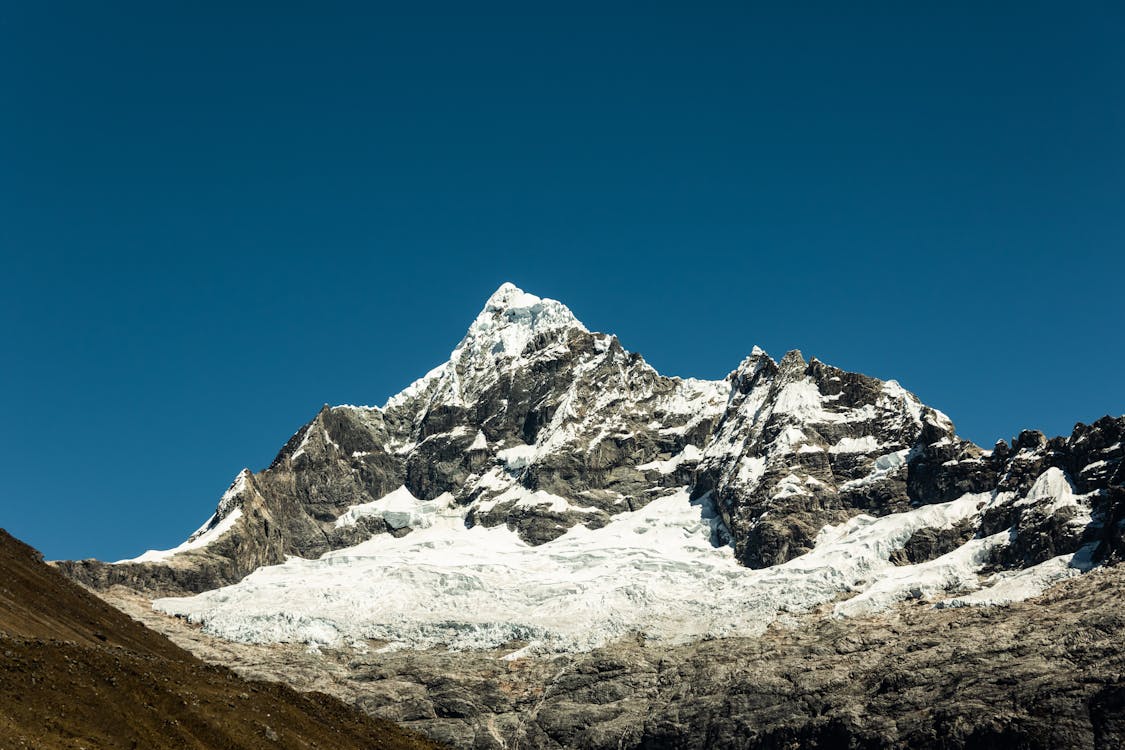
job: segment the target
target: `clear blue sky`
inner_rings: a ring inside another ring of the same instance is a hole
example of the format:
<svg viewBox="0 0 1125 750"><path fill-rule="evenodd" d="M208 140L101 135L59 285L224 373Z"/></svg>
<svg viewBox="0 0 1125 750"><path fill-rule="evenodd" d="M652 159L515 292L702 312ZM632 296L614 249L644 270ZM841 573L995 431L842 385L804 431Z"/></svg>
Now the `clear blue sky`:
<svg viewBox="0 0 1125 750"><path fill-rule="evenodd" d="M260 469L323 402L378 403L445 359L487 296L504 280L567 303L590 328L612 331L666 374L722 378L757 343L778 357L791 347L846 368L897 380L954 418L962 434L985 445L1030 426L1055 434L1125 407L1122 291L1125 267L1125 7L1120 3L804 3L527 3L155 3L23 2L0 8L0 319L3 337L0 524L53 556L117 558L176 544L205 519L239 468Z"/></svg>

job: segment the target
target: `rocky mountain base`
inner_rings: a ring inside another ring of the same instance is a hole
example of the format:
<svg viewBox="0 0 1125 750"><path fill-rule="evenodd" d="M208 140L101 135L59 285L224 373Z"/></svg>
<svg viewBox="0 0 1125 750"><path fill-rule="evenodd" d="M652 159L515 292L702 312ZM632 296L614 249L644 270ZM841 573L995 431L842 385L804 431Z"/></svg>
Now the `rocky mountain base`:
<svg viewBox="0 0 1125 750"><path fill-rule="evenodd" d="M253 679L284 679L300 689L321 690L457 748L944 748L1116 748L1125 746L1125 615L1120 606L1125 589L1125 569L1112 565L1060 584L1037 599L1004 607L936 609L923 602L899 607L871 618L839 619L816 613L774 625L762 637L713 640L679 647L655 646L634 638L586 653L534 658L511 658L518 642L493 652L400 651L359 653L351 649L312 651L296 645L249 646L212 638L178 620L153 613L146 600L122 588L108 594L113 601L206 660L221 661Z"/></svg>

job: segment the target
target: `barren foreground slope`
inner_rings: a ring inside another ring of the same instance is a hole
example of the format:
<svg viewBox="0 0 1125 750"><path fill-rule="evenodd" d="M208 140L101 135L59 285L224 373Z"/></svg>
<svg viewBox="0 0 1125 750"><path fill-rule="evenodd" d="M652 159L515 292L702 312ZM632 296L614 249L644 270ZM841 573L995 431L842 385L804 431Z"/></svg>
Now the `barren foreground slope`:
<svg viewBox="0 0 1125 750"><path fill-rule="evenodd" d="M208 665L71 582L42 562L39 554L0 529L0 748L162 748L189 749L248 748L429 748L435 745L386 721L370 718L324 694L303 695L277 682L247 682L225 667Z"/></svg>

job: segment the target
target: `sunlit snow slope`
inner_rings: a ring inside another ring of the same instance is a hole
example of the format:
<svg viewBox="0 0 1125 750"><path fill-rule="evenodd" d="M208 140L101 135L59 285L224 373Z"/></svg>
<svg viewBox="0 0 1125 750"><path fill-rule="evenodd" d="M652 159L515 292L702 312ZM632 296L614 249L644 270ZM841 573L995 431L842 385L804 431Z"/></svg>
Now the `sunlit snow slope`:
<svg viewBox="0 0 1125 750"><path fill-rule="evenodd" d="M859 516L838 527L824 528L812 553L771 568L752 570L738 564L710 501L691 503L686 489L653 501L639 511L622 513L604 527L593 531L581 526L550 542L533 548L506 528L465 528L464 515L443 502L415 503L411 513L418 530L400 539L386 534L315 560L293 558L284 564L260 569L238 584L193 597L160 599L154 604L159 610L203 623L207 632L233 640L258 643L288 641L336 646L346 643L364 648L366 639L388 640L392 647L495 648L514 641L529 641L531 649L586 650L634 632L675 643L708 637L757 634L781 614L801 612L850 594L832 610L839 616L870 614L903 599L966 592L948 601L955 606L1014 602L1039 593L1045 586L1089 568L1090 546L1020 572L1018 579L999 577L980 582L977 575L994 548L1009 543L1008 531L972 541L952 552L921 564L897 567L888 560L918 529L947 528L1011 497L975 495L880 518ZM406 512L400 501L390 514Z"/></svg>

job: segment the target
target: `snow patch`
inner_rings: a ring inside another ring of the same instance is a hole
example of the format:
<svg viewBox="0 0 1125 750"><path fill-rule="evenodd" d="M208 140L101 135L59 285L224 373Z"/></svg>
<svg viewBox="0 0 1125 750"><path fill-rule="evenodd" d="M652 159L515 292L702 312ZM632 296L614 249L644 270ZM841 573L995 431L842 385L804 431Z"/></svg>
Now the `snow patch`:
<svg viewBox="0 0 1125 750"><path fill-rule="evenodd" d="M844 454L869 453L879 449L881 445L877 439L871 435L865 435L859 438L845 437L829 448L829 452L833 454Z"/></svg>
<svg viewBox="0 0 1125 750"><path fill-rule="evenodd" d="M1007 530L997 534L979 539L973 539L956 549L935 559L913 565L897 567L884 575L873 585L853 598L836 605L833 613L839 616L860 616L874 613L902 600L929 598L939 593L957 589L976 587L978 578L975 572L989 561L992 551L1009 543L1011 535Z"/></svg>
<svg viewBox="0 0 1125 750"><path fill-rule="evenodd" d="M702 453L697 446L688 443L681 452L664 461L653 461L639 465L636 468L641 471L656 470L663 474L669 474L679 468L682 464L698 462L702 456Z"/></svg>
<svg viewBox="0 0 1125 750"><path fill-rule="evenodd" d="M966 595L950 598L937 603L934 607L949 608L972 606L1001 606L1026 600L1040 594L1053 584L1088 571L1094 567L1092 557L1097 544L1093 543L1084 546L1074 553L1058 556L1024 569L997 573L986 579L978 590Z"/></svg>
<svg viewBox="0 0 1125 750"><path fill-rule="evenodd" d="M497 451L496 455L505 465L511 471L517 471L522 469L531 463L536 453L536 445L521 444L516 446Z"/></svg>
<svg viewBox="0 0 1125 750"><path fill-rule="evenodd" d="M438 509L448 504L452 496L446 493L428 502L418 500L405 486L401 486L390 493L374 501L352 506L335 521L335 528L353 526L362 518L381 517L391 529L409 528L422 528L432 525L432 520Z"/></svg>
<svg viewBox="0 0 1125 750"><path fill-rule="evenodd" d="M766 463L766 459L762 457L752 456L746 456L740 459L738 466L738 477L739 481L747 485L753 486L758 482L765 473Z"/></svg>
<svg viewBox="0 0 1125 750"><path fill-rule="evenodd" d="M786 384L778 394L774 404L773 413L788 414L796 416L814 417L820 414L822 410L822 397L816 384L812 379L805 379Z"/></svg>
<svg viewBox="0 0 1125 750"><path fill-rule="evenodd" d="M867 475L859 479L849 481L840 486L840 491L851 490L881 480L887 476L893 474L906 464L907 457L910 451L908 448L897 451L880 456L875 459L872 471Z"/></svg>
<svg viewBox="0 0 1125 750"><path fill-rule="evenodd" d="M1037 505L1046 500L1052 501L1046 511L1051 512L1066 506L1076 504L1074 487L1066 473L1056 467L1050 467L1037 478L1026 496L1013 504L1016 506Z"/></svg>

